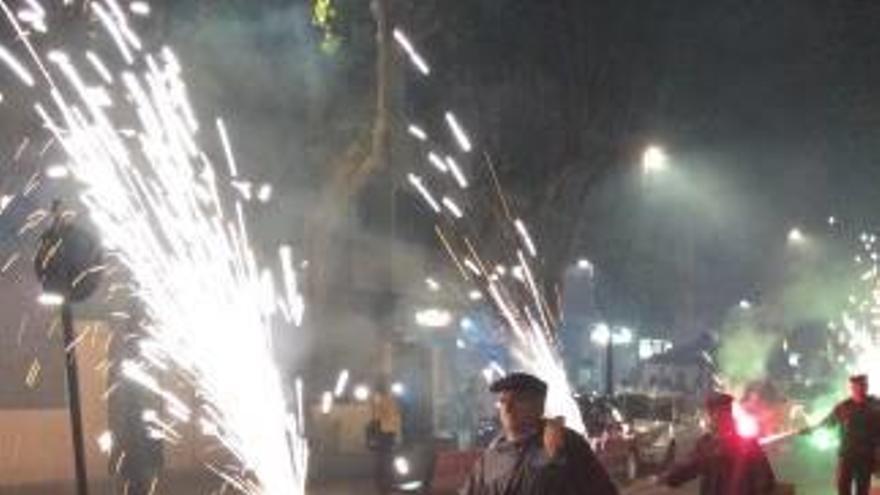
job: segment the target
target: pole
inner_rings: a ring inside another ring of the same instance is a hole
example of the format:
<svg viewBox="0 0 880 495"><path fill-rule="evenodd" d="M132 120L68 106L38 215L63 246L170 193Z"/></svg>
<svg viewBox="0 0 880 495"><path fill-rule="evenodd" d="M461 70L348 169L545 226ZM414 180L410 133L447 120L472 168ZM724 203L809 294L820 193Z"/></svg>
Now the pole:
<svg viewBox="0 0 880 495"><path fill-rule="evenodd" d="M82 415L79 391L79 385L78 372L75 349L73 348L74 334L72 311L70 303L66 301L61 305L61 313L64 348L65 352L66 378L69 411L71 426L71 433L73 444L77 493L77 495L88 495L88 482L82 425Z"/></svg>
<svg viewBox="0 0 880 495"><path fill-rule="evenodd" d="M609 337L606 346L606 350L605 363L606 367L605 371L606 379L606 394L609 398L613 397L614 393L613 368L613 332L609 332Z"/></svg>

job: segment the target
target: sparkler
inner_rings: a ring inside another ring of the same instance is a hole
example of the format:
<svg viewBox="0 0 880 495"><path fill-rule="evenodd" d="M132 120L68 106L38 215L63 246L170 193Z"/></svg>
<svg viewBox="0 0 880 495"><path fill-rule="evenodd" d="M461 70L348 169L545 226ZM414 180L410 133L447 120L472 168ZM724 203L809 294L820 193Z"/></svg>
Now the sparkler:
<svg viewBox="0 0 880 495"><path fill-rule="evenodd" d="M48 101L33 106L45 126L68 156L68 172L83 186L81 198L107 249L130 271L148 319L143 328L150 343L140 359L123 363L123 376L164 399L166 412L149 414L157 436L174 441L178 424L198 419L237 460L240 467L208 466L232 486L247 494L304 493L308 452L302 434L302 384L297 382L297 403L288 414L280 375L272 362L271 332L278 308L298 320L302 312L289 260L283 254L285 295L276 307L265 304L267 291L273 291L251 248L241 203L236 201L233 218L228 216L212 161L199 149L198 122L186 95L178 60L167 46L158 54L147 53L127 21L126 15L114 0L91 2L91 9L120 52L122 71L114 73L91 51L83 55L100 78L98 87L76 66L74 57L57 51L41 57L25 36L21 38L33 64L44 77L40 80L6 48L0 47L0 60L28 87L48 88ZM169 368L197 389L204 402L195 411L158 383L152 368ZM216 122L232 178L238 174L222 120ZM107 96L122 93L126 98L112 102L118 109L111 116L95 93L96 86ZM23 31L7 4L0 2L6 17L20 35ZM54 82L43 60L51 62L51 72L67 82L63 89Z"/></svg>

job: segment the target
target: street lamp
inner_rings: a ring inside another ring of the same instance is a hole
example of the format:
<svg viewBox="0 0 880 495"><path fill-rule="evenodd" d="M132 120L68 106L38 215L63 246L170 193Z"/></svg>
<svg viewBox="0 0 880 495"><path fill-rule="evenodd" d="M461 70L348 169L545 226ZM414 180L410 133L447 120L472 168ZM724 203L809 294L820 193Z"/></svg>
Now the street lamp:
<svg viewBox="0 0 880 495"><path fill-rule="evenodd" d="M93 294L101 279L102 250L96 239L88 232L72 222L72 218L62 213L60 202L56 200L52 206L53 221L48 230L41 235L34 260L35 272L43 288L43 293L39 299L41 304L60 307L65 360L66 380L77 489L78 495L87 495L87 475L76 355L72 309L72 304L84 300Z"/></svg>
<svg viewBox="0 0 880 495"><path fill-rule="evenodd" d="M668 162L668 157L660 146L651 145L643 152L642 159L642 165L644 173L656 173L666 170Z"/></svg>

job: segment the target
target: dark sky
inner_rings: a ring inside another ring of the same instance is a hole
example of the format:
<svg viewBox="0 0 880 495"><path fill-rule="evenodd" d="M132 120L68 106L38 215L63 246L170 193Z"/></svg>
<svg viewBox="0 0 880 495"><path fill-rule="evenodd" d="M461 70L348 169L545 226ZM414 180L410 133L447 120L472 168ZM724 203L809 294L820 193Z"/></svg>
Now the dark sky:
<svg viewBox="0 0 880 495"><path fill-rule="evenodd" d="M765 292L771 265L779 262L787 230L796 224L820 232L829 214L855 222L875 224L878 207L878 147L880 143L880 5L874 2L766 1L733 0L708 2L690 1L671 2L664 20L660 104L653 127L657 140L667 146L674 167L678 164L688 179L684 189L701 189L690 207L682 195L673 209L666 203L650 210L647 221L656 234L634 233L645 228L645 216L632 215L633 209L610 197L603 200L616 222L624 224L617 247L607 248L607 274L615 299L622 294L646 321L667 324L681 303L676 291L685 290L681 256L687 229L696 240L694 284L699 322L716 326L726 309L741 299ZM614 185L615 196L634 185ZM720 211L706 223L714 206ZM648 258L634 267L635 257Z"/></svg>

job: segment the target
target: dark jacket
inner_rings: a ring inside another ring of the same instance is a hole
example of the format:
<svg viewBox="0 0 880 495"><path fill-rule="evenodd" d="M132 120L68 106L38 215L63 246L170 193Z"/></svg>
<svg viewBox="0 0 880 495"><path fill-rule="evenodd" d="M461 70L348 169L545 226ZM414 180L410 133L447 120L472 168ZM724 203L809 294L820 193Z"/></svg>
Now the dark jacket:
<svg viewBox="0 0 880 495"><path fill-rule="evenodd" d="M543 435L540 431L517 443L508 442L503 436L495 439L479 458L460 493L460 495L606 495L617 495L617 489L582 436L566 427L563 451L551 459L543 447Z"/></svg>
<svg viewBox="0 0 880 495"><path fill-rule="evenodd" d="M698 477L700 478L700 495L766 495L773 492L776 481L772 468L764 452L755 440L742 438L732 434L722 436L717 434L706 434L699 439L689 460L685 463L675 467L664 477L665 484L676 487Z"/></svg>
<svg viewBox="0 0 880 495"><path fill-rule="evenodd" d="M870 396L866 402L860 404L850 399L840 402L826 418L820 423L819 427L828 426L839 427L841 434L841 440L839 450L840 457L849 460L862 460L869 462L873 459L874 453L880 439L880 401Z"/></svg>

